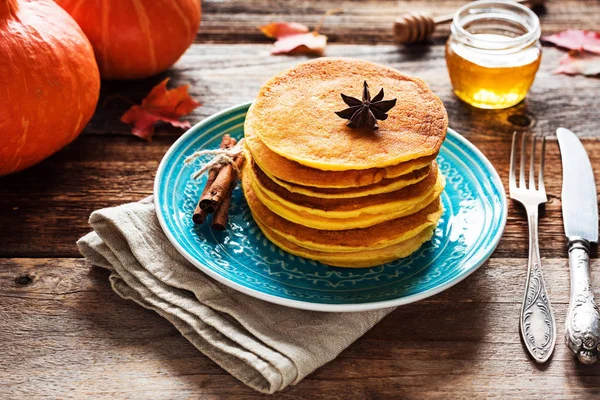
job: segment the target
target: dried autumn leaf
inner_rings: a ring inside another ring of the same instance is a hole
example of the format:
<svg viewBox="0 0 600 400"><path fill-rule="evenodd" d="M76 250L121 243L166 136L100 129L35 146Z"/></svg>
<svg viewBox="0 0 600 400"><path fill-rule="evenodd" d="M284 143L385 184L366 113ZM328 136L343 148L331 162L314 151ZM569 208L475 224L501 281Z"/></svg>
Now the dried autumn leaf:
<svg viewBox="0 0 600 400"><path fill-rule="evenodd" d="M152 89L150 93L144 98L141 105L134 105L121 117L121 121L128 124L133 124L132 134L146 140L150 140L154 132L154 125L160 121L168 123L175 127L186 129L191 127L189 121L180 121L179 118L188 114L201 104L190 97L188 91L189 85L185 85L169 90L167 88L167 84L170 78L166 78Z"/></svg>
<svg viewBox="0 0 600 400"><path fill-rule="evenodd" d="M261 32L270 38L278 39L287 36L298 34L307 33L309 32L309 28L303 24L297 23L272 23L260 27Z"/></svg>
<svg viewBox="0 0 600 400"><path fill-rule="evenodd" d="M316 32L308 32L310 33L286 36L278 40L274 43L274 47L270 54L276 55L283 54L306 54L323 55L327 42L327 37Z"/></svg>
<svg viewBox="0 0 600 400"><path fill-rule="evenodd" d="M588 31L582 30L570 29L559 33L544 37L543 40L554 44L557 46L573 50L583 50L594 53L600 54L600 32Z"/></svg>
<svg viewBox="0 0 600 400"><path fill-rule="evenodd" d="M283 22L273 23L259 27L262 33L268 37L276 39L271 54L277 55L282 54L304 54L323 55L327 42L327 36L318 33L327 16L342 12L338 9L332 9L325 12L317 25L313 31L309 31L308 27L299 23L287 23Z"/></svg>
<svg viewBox="0 0 600 400"><path fill-rule="evenodd" d="M590 53L576 50L572 50L560 59L560 66L553 72L557 73L571 75L582 75L591 76L600 74L600 55Z"/></svg>
<svg viewBox="0 0 600 400"><path fill-rule="evenodd" d="M306 54L323 55L327 42L327 37L315 31L310 32L307 26L297 23L272 23L258 28L268 37L277 39L271 52L271 54L277 55L282 54Z"/></svg>

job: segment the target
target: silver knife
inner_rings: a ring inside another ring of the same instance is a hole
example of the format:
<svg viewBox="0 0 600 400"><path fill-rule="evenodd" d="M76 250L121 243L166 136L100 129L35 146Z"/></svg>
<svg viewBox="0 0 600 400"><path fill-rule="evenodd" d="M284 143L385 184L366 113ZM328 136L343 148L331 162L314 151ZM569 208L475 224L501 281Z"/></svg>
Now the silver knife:
<svg viewBox="0 0 600 400"><path fill-rule="evenodd" d="M570 301L566 322L565 340L567 345L577 356L580 361L585 364L594 364L600 359L600 311L595 303L589 268L590 242L598 242L598 207L596 186L592 167L585 149L575 134L566 128L558 128L557 133L561 154L563 173L562 200L562 209L565 233L569 241L568 248L571 282Z"/></svg>

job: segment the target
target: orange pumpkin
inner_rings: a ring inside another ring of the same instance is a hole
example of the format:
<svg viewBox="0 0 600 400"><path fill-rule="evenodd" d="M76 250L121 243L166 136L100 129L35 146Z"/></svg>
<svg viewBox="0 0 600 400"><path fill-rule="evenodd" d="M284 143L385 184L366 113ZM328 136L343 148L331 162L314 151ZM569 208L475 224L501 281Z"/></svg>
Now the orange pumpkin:
<svg viewBox="0 0 600 400"><path fill-rule="evenodd" d="M200 25L201 13L200 0L56 0L57 3L73 16L92 43L103 79L132 79L150 76L164 71L175 63L192 43Z"/></svg>
<svg viewBox="0 0 600 400"><path fill-rule="evenodd" d="M0 0L0 176L29 167L54 153L77 137L83 129L93 114L99 97L100 78L92 47L75 21L63 10L51 0L26 1L10 0Z"/></svg>

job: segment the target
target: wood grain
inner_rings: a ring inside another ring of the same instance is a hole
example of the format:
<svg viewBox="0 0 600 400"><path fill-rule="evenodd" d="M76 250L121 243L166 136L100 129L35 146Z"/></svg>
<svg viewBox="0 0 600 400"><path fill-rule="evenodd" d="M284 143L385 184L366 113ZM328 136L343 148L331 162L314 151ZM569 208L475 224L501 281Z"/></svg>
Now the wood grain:
<svg viewBox="0 0 600 400"><path fill-rule="evenodd" d="M313 28L317 25L326 11L336 9L343 10L341 14L328 17L320 31L328 36L330 42L371 44L393 43L392 26L394 19L407 12L428 12L434 15L451 14L469 1L457 0L419 0L413 1L399 0L340 1L330 0L308 1L236 0L224 1L203 1L203 20L197 38L197 42L210 43L235 43L270 42L257 30L258 26L277 21L299 22ZM596 29L600 24L600 4L594 0L550 0L545 7L535 9L539 16L544 34L554 33L569 27L575 27L583 29ZM449 33L449 24L437 27L434 39L434 43L441 43Z"/></svg>
<svg viewBox="0 0 600 400"><path fill-rule="evenodd" d="M257 398L257 394L223 371L189 344L172 326L157 315L117 296L110 288L106 271L88 266L80 259L5 259L0 262L0 355L0 379L3 398L41 397L80 398L214 398L242 399ZM526 266L522 259L492 259L492 260L456 287L424 301L399 308L334 360L308 377L299 385L286 390L275 398L294 399L319 397L337 399L423 398L428 399L451 398L591 398L600 395L600 368L580 366L560 340L548 367L541 369L528 359L520 342L517 320L524 284ZM568 271L565 259L544 259L544 269L549 291L561 330L568 302ZM592 271L600 274L600 260L593 260Z"/></svg>
<svg viewBox="0 0 600 400"><path fill-rule="evenodd" d="M550 199L540 220L542 265L561 331L568 303L568 274L560 207L561 170L558 147L552 133L562 125L582 136L598 178L600 171L600 98L600 80L551 74L564 52L545 45L541 68L526 102L504 111L475 110L457 100L451 89L445 65L443 45L449 25L440 27L429 44L402 46L393 44L391 29L393 19L406 11L433 11L437 15L454 11L467 1L346 0L342 1L204 0L203 21L195 43L172 69L161 75L140 81L104 82L97 112L81 137L50 159L22 173L0 178L0 399L26 398L245 399L262 398L198 352L172 326L157 315L119 297L111 291L106 271L88 266L79 256L74 242L89 230L87 219L92 210L138 200L152 193L153 178L161 157L182 131L161 126L150 144L133 137L119 118L131 103L139 103L155 84L169 76L172 85L189 84L192 95L204 104L188 117L193 124L227 107L252 100L262 83L274 74L308 58L269 55L272 44L255 27L278 20L316 25L326 10L342 8L343 14L328 17L320 32L329 36L328 56L359 57L388 65L424 79L446 104L451 126L470 140L492 161L506 185L511 134L515 130L550 136L547 155L546 184ZM525 216L520 206L509 202L508 224L502 240L492 259L472 276L447 291L419 303L399 308L334 360L297 385L271 397L285 399L378 399L391 398L448 399L452 398L503 399L508 398L589 399L600 398L600 368L578 365L560 340L548 366L536 367L527 357L520 342L517 320L525 280L527 235ZM595 0L550 0L545 9L538 10L544 35L570 28L596 29L600 24L600 2ZM592 271L600 277L600 261L593 259Z"/></svg>
<svg viewBox="0 0 600 400"><path fill-rule="evenodd" d="M565 125L583 136L600 136L597 126L600 117L596 110L600 104L597 94L600 90L600 80L552 74L564 52L552 47L545 47L541 66L528 98L516 107L501 111L475 109L459 101L452 92L445 62L443 46L420 45L407 48L390 45L365 46L357 45L329 45L326 55L336 57L355 57L388 65L423 79L443 101L448 111L450 126L468 137L474 135L494 138L500 134L509 134L516 129L533 128L540 134L553 134L557 127ZM310 59L303 56L269 56L270 45L198 45L192 46L177 64L167 73L146 80L118 82L104 82L97 112L85 131L84 135L130 135L130 128L118 120L131 104L126 99L139 103L152 87L166 77L172 77L171 85L189 84L192 96L204 104L189 116L190 121L197 122L225 108L252 100L262 84L273 75L296 64ZM180 134L179 130L162 128L157 130L157 135L174 137Z"/></svg>
<svg viewBox="0 0 600 400"><path fill-rule="evenodd" d="M139 101L155 83L165 77L161 76L146 80L104 84L102 101L84 136L47 161L25 172L0 179L0 256L53 256L78 257L74 242L88 230L86 221L90 213L95 209L137 200L151 194L154 174L163 154L181 132L174 129L159 128L153 142L147 143L130 135L128 127L118 119L128 106L117 94ZM335 45L329 48L330 55L359 57L390 65L423 78L443 100L448 111L451 126L471 140L488 156L506 182L511 135L514 130L530 131L538 135L551 135L559 125L569 127L583 137L599 136L600 115L596 111L600 106L600 80L551 74L562 52L553 48L546 48L541 69L527 100L516 107L499 111L479 110L463 104L452 94L440 46L415 48L409 52L392 46ZM251 100L260 86L269 76L301 61L304 57L273 57L268 55L268 45L195 45L169 73L175 84L190 83L193 95L205 104L189 117L194 122L222 109ZM543 237L542 254L555 257L563 255L564 242L560 217L560 166L557 145L549 145L547 183L551 199L540 225ZM511 208L506 236L495 256L518 255L525 258L526 232L524 216L520 208ZM590 139L587 143L594 163L597 158L597 142Z"/></svg>
<svg viewBox="0 0 600 400"><path fill-rule="evenodd" d="M75 244L77 239L89 231L87 220L93 210L138 200L152 194L153 179L160 160L172 142L172 137L159 137L149 144L132 137L114 137L89 136L82 137L62 151L45 162L24 172L0 179L0 257L79 257ZM550 199L540 219L541 255L547 257L561 257L566 255L566 242L562 225L560 196L562 177L559 151L556 139L550 138L547 145L546 188ZM507 226L502 240L493 257L527 257L527 229L524 211L520 205L509 200L509 213ZM496 167L506 187L508 183L508 162L512 137L509 132L498 133L494 136L472 135L471 140L490 160ZM596 176L600 176L600 142L594 139L583 139L595 169Z"/></svg>

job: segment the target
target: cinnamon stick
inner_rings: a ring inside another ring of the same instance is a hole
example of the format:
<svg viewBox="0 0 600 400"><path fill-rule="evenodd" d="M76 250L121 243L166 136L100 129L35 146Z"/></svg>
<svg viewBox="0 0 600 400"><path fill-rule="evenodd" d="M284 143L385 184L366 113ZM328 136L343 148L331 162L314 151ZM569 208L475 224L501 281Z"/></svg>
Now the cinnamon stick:
<svg viewBox="0 0 600 400"><path fill-rule="evenodd" d="M193 214L192 219L195 224L202 224L205 220L208 214L206 211L200 208L200 200L195 209ZM205 188L204 188L201 196L203 196L210 187L214 181L218 174L220 168L214 168L209 171L207 180Z"/></svg>
<svg viewBox="0 0 600 400"><path fill-rule="evenodd" d="M233 193L237 183L237 173L233 169L233 179L230 184L229 189L225 196L222 200L220 205L216 209L213 218L212 229L219 231L223 231L227 228L228 220L228 213ZM240 169L244 161L244 157L243 153L235 157L234 161L238 167Z"/></svg>
<svg viewBox="0 0 600 400"><path fill-rule="evenodd" d="M231 186L228 192L218 207L213 215L212 225L212 229L219 231L223 231L227 228L228 220L228 213L232 197L232 194L235 187L236 182L234 181Z"/></svg>
<svg viewBox="0 0 600 400"><path fill-rule="evenodd" d="M208 191L200 198L200 208L209 213L214 213L225 197L226 198L231 185L237 183L237 174L232 165L226 165L219 172L215 180ZM244 160L244 155L240 154L233 159L234 163L238 170L242 167Z"/></svg>
<svg viewBox="0 0 600 400"><path fill-rule="evenodd" d="M209 170L208 175L207 181L200 198L201 199L206 193L214 182L220 171L221 167L214 167ZM193 214L192 219L195 224L202 224L205 220L208 214L208 212L204 210L200 207L200 200L199 200ZM237 143L236 139L231 138L229 134L225 134L222 139L220 146L221 149L227 149L233 147Z"/></svg>

